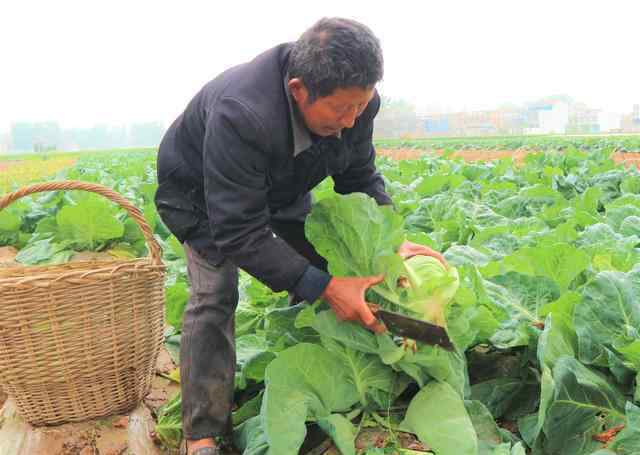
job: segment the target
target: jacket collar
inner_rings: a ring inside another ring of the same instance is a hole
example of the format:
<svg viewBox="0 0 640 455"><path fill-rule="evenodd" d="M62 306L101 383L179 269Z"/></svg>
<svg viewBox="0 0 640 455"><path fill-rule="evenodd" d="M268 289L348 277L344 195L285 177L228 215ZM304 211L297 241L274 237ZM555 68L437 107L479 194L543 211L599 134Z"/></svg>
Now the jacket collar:
<svg viewBox="0 0 640 455"><path fill-rule="evenodd" d="M311 135L300 113L295 104L288 87L289 76L287 72L284 79L284 88L287 98L289 109L290 122L292 126L293 138L294 157L295 157L312 146L313 142ZM341 133L337 133L336 137L341 139Z"/></svg>
<svg viewBox="0 0 640 455"><path fill-rule="evenodd" d="M292 97L288 87L289 76L287 72L284 79L284 88L287 98L289 109L290 122L292 127L293 137L293 153L294 157L311 147L313 142L309 131L305 124L303 119L300 113L294 104L295 102Z"/></svg>

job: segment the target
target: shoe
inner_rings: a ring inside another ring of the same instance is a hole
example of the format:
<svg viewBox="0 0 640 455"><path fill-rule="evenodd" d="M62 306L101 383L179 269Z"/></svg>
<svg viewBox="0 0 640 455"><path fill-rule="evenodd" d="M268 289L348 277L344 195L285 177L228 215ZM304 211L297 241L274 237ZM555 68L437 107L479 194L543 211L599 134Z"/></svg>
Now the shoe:
<svg viewBox="0 0 640 455"><path fill-rule="evenodd" d="M217 447L204 447L196 450L192 455L222 455L220 448L216 446ZM180 447L180 455L187 455L188 451L187 450L187 445L186 440L183 440Z"/></svg>
<svg viewBox="0 0 640 455"><path fill-rule="evenodd" d="M222 455L221 451L220 451L219 447L206 447L198 449L192 454L195 455Z"/></svg>

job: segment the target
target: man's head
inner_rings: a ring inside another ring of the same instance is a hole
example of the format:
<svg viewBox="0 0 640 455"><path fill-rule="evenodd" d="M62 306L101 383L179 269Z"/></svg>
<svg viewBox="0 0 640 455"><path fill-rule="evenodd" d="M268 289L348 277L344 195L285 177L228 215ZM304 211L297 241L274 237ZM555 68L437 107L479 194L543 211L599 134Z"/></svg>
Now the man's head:
<svg viewBox="0 0 640 455"><path fill-rule="evenodd" d="M321 136L335 135L344 128L352 127L357 117L362 113L373 96L375 85L383 77L383 58L379 41L368 27L355 21L341 18L323 18L303 34L292 49L289 62L289 78L288 87L307 126L314 133Z"/></svg>

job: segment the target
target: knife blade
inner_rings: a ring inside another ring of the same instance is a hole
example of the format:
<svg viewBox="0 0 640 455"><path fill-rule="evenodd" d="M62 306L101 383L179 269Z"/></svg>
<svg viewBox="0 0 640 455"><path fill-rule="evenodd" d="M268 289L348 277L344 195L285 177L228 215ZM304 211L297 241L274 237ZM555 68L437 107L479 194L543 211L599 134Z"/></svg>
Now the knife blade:
<svg viewBox="0 0 640 455"><path fill-rule="evenodd" d="M375 316L381 320L392 334L422 342L427 344L440 346L445 349L453 351L454 347L446 331L446 329L440 326L406 316L398 313L376 308L374 312Z"/></svg>

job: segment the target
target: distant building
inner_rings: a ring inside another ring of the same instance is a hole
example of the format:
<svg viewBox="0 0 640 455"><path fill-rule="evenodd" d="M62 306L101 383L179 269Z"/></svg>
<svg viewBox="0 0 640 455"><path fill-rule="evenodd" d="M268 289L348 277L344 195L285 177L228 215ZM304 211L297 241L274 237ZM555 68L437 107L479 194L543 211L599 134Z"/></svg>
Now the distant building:
<svg viewBox="0 0 640 455"><path fill-rule="evenodd" d="M505 108L493 111L479 111L424 115L420 118L424 128L424 134L431 136L469 136L522 134L526 123L526 117L520 110L511 108Z"/></svg>
<svg viewBox="0 0 640 455"><path fill-rule="evenodd" d="M420 116L420 123L423 129L422 133L427 136L472 136L495 135L541 134L588 134L626 132L640 132L640 105L634 105L633 112L624 116L601 109L593 108L566 95L555 95L519 106L505 105L495 110L429 114Z"/></svg>
<svg viewBox="0 0 640 455"><path fill-rule="evenodd" d="M525 129L525 134L565 134L569 125L571 107L574 103L573 99L566 95L554 95L526 104L527 125Z"/></svg>
<svg viewBox="0 0 640 455"><path fill-rule="evenodd" d="M623 116L621 114L603 111L600 111L598 115L599 132L607 133L608 132L622 132L622 120Z"/></svg>
<svg viewBox="0 0 640 455"><path fill-rule="evenodd" d="M10 135L7 133L0 133L0 153L6 153L9 151L10 143Z"/></svg>
<svg viewBox="0 0 640 455"><path fill-rule="evenodd" d="M594 109L589 107L584 103L574 103L571 107L569 114L569 121L566 132L569 134L588 134L599 133L600 131L599 117L600 109Z"/></svg>
<svg viewBox="0 0 640 455"><path fill-rule="evenodd" d="M623 115L621 121L621 128L622 132L636 133L640 133L640 104L634 104L631 114Z"/></svg>

